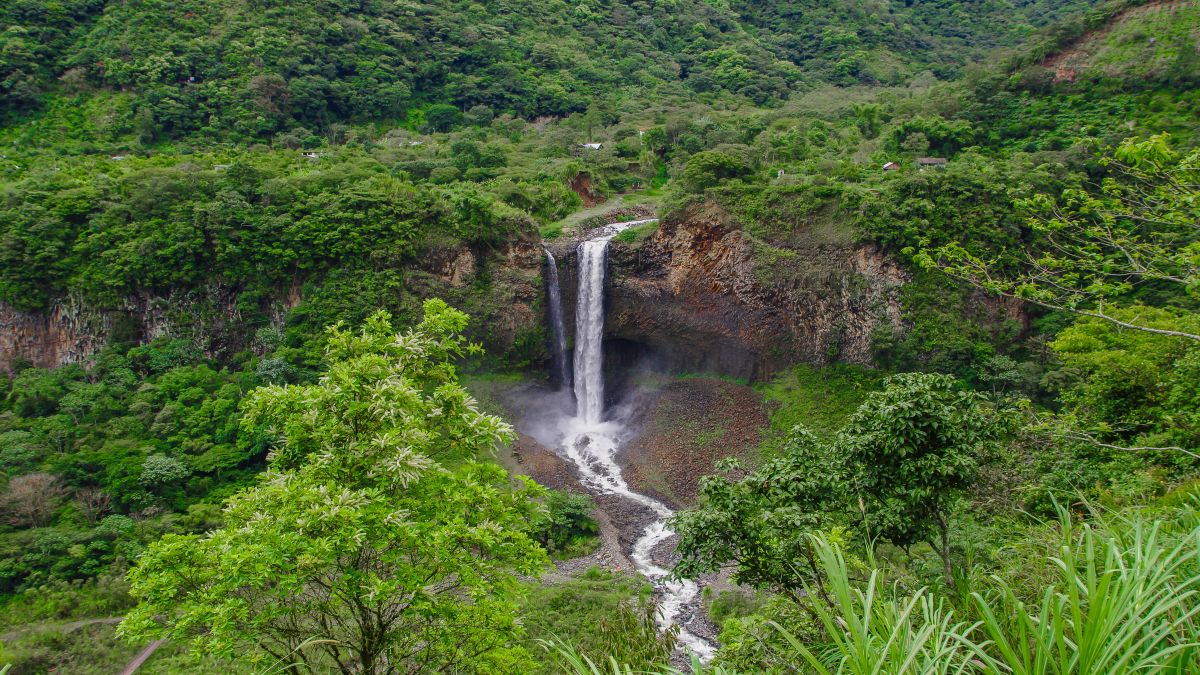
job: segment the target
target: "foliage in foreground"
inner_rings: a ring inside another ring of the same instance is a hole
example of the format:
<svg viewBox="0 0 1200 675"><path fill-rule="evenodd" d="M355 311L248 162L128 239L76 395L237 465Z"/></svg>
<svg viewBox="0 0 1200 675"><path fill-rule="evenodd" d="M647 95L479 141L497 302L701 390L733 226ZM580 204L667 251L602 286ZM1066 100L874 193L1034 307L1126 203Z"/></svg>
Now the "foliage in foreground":
<svg viewBox="0 0 1200 675"><path fill-rule="evenodd" d="M852 581L858 574L839 547L818 536L813 539L834 603L812 602L829 638L827 644L812 646L790 638L789 645L818 673L886 672L895 673L999 672L1032 675L1139 672L1191 672L1200 662L1200 519L1194 509L1186 509L1173 521L1156 520L1137 514L1113 514L1079 524L1064 508L1059 512L1057 552L1049 558L1055 573L1035 603L1026 602L1008 580L997 577L982 582L969 608L956 612L923 589L911 595L894 596L881 586L879 570L871 570L865 587Z"/></svg>
<svg viewBox="0 0 1200 675"><path fill-rule="evenodd" d="M927 540L942 557L947 586L952 585L949 516L978 471L980 456L1004 432L1004 421L977 393L960 390L952 377L937 374L908 373L888 377L882 390L870 393L833 441L824 441L798 426L781 455L738 480L718 475L701 479L702 506L676 516L681 559L676 572L692 578L734 564L736 581L800 597L811 582L824 593L809 532L849 531L883 539L903 548Z"/></svg>
<svg viewBox="0 0 1200 675"><path fill-rule="evenodd" d="M570 643L560 640L546 640L541 643L554 660L558 668L558 672L576 675L683 675L687 672L697 675L731 675L733 671L729 671L720 666L706 666L694 657L688 672L664 665L655 665L645 669L636 667L621 661L615 656L610 655L606 658L596 659L581 653Z"/></svg>
<svg viewBox="0 0 1200 675"><path fill-rule="evenodd" d="M1042 589L1018 589L1006 578L980 579L966 606L960 608L925 587L909 594L887 586L888 569L847 556L847 548L821 535L808 535L826 589L822 592L811 585L803 602L818 620L819 629L800 635L787 626L772 622L773 631L783 638L764 662L735 664L749 672L863 673L939 675L951 673L1012 673L1018 675L1076 675L1135 672L1188 673L1200 666L1200 515L1193 505L1160 520L1136 512L1097 514L1083 523L1064 508L1052 526L1056 537L1047 562L1053 572ZM567 671L582 674L649 672L674 675L672 667L638 671L615 660L593 660L561 643L552 646ZM733 673L723 651L714 666L696 668L699 673Z"/></svg>
<svg viewBox="0 0 1200 675"><path fill-rule="evenodd" d="M575 579L532 587L523 614L523 620L528 634L543 642L548 640L570 644L578 656L595 660L612 659L637 669L648 668L668 661L676 647L675 631L660 632L656 620L657 606L650 594L650 586L641 577L609 572L598 568L592 568ZM559 664L543 662L539 673L560 673Z"/></svg>
<svg viewBox="0 0 1200 675"><path fill-rule="evenodd" d="M513 434L497 417L481 414L458 381L450 359L463 353L466 316L438 301L427 301L424 320L412 330L396 335L385 312L371 317L357 334L334 326L329 337L327 373L313 386L259 388L245 402L244 428L265 429L276 437L268 468L257 484L227 501L224 526L205 535L167 535L150 547L130 574L131 594L139 601L120 628L127 638L189 640L196 651L220 655L247 654L252 661L298 659L311 669L323 667L365 673L392 673L444 668L502 671L521 670L529 655L516 641L522 631L516 617L519 575L536 575L546 563L545 553L526 533L541 489L526 482L514 489L499 466L474 461Z"/></svg>

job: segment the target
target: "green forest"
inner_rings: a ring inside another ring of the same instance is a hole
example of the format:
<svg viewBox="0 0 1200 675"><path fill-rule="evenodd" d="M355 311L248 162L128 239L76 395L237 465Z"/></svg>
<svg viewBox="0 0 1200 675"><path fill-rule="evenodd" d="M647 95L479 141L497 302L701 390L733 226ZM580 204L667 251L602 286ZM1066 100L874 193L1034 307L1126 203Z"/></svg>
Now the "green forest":
<svg viewBox="0 0 1200 675"><path fill-rule="evenodd" d="M1066 674L1200 672L1200 4L1193 0L616 1L10 0L0 5L0 674L137 673L961 673ZM587 247L602 240L598 296L589 294ZM583 414L599 377L603 421Z"/></svg>

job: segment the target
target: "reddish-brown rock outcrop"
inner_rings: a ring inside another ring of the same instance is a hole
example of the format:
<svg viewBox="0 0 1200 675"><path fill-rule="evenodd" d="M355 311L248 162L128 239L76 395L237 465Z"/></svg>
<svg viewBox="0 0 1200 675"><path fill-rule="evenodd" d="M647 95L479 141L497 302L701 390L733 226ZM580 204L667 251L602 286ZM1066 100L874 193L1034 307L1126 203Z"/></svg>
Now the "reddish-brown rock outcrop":
<svg viewBox="0 0 1200 675"><path fill-rule="evenodd" d="M611 279L606 337L632 341L648 347L672 370L719 373L756 379L795 362L823 363L836 360L867 364L871 362L871 335L878 326L901 327L901 315L897 292L906 279L905 271L875 248L833 238L767 244L742 229L721 209L709 205L692 207L663 221L651 237L636 246L614 242L610 254Z"/></svg>

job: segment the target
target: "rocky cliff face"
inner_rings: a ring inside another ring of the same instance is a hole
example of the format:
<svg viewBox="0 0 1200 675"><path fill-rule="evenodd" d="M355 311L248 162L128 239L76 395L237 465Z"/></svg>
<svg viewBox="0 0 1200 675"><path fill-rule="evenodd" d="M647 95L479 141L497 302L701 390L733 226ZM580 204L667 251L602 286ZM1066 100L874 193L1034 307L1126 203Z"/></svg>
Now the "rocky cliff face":
<svg viewBox="0 0 1200 675"><path fill-rule="evenodd" d="M792 241L766 243L743 230L724 211L710 205L692 207L665 220L652 235L635 244L614 241L610 250L606 362L618 370L648 356L670 371L712 372L757 380L795 362L823 363L835 360L869 364L871 334L880 324L902 325L897 294L906 274L877 249L855 245L845 238L804 236ZM242 318L237 289L218 286L127 298L122 308L99 310L76 298L64 298L46 312L22 313L0 304L0 369L21 358L43 367L83 361L113 338L145 342L164 335L191 340L203 352L220 359L252 346L254 332L264 317L281 326L290 310L303 303L306 292L320 280L297 281L260 302L254 326ZM545 330L543 273L544 255L536 239L526 236L495 249L484 250L460 246L433 247L404 272L404 289L396 305L412 307L423 298L440 297L472 314L472 338L507 362L544 359ZM573 334L576 273L572 242L556 243L568 335Z"/></svg>
<svg viewBox="0 0 1200 675"><path fill-rule="evenodd" d="M20 312L0 302L0 369L8 369L14 361L25 360L43 368L84 361L112 340L145 342L164 336L187 339L208 356L221 359L253 346L255 331L266 321L282 327L289 311L303 303L306 290L320 284L319 278L305 281L297 280L256 304L254 321L246 321L237 289L216 284L203 288L182 289L165 294L146 294L126 298L119 308L100 309L79 298L65 297L43 312ZM536 348L544 327L538 302L541 292L542 250L533 238L524 238L494 250L478 250L464 246L429 249L415 265L404 270L405 286L396 306L415 305L425 298L440 297L472 314L471 336L495 354L503 354L527 336Z"/></svg>
<svg viewBox="0 0 1200 675"><path fill-rule="evenodd" d="M528 237L507 243L494 251L459 247L428 251L419 266L406 274L405 290L417 300L438 297L467 312L472 317L468 335L493 355L510 354L515 348L527 352L516 358L545 359L546 320L544 314L545 289L542 280L544 252L537 240Z"/></svg>
<svg viewBox="0 0 1200 675"><path fill-rule="evenodd" d="M236 289L217 284L202 288L181 289L165 294L143 294L127 297L120 307L100 309L77 297L60 298L49 310L40 312L19 312L0 302L0 368L9 368L15 360L24 360L41 367L55 367L69 363L86 362L89 357L112 340L146 342L165 336L190 340L199 350L212 357L222 358L250 345L256 326L246 326ZM297 281L265 301L261 308L272 324L281 325L287 312L300 303L301 286Z"/></svg>
<svg viewBox="0 0 1200 675"><path fill-rule="evenodd" d="M71 298L58 301L49 311L30 313L17 311L6 303L0 302L0 366L6 367L15 359L23 359L40 366L50 366L76 362L86 358L106 342L112 323L110 315L92 310L83 303Z"/></svg>
<svg viewBox="0 0 1200 675"><path fill-rule="evenodd" d="M805 235L786 242L765 243L743 230L720 208L696 205L663 221L652 235L637 245L613 241L609 260L611 277L606 337L627 351L645 351L670 370L720 373L754 380L795 362L824 363L836 360L867 364L871 363L871 334L880 324L901 327L901 311L897 295L907 276L900 267L873 247L856 245L846 236ZM573 279L574 270L563 269L563 280ZM575 297L573 286L564 290L564 299ZM573 307L567 307L566 316L573 316Z"/></svg>

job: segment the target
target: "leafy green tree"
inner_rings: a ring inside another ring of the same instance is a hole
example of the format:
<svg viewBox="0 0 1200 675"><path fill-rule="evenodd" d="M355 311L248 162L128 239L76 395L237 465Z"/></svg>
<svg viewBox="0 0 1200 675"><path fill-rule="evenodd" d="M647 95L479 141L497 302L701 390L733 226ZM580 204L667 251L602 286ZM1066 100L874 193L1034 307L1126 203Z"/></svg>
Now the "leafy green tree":
<svg viewBox="0 0 1200 675"><path fill-rule="evenodd" d="M464 115L465 122L473 126L487 126L495 117L495 112L489 107L485 105L473 105Z"/></svg>
<svg viewBox="0 0 1200 675"><path fill-rule="evenodd" d="M693 578L734 565L734 581L787 594L797 600L802 600L806 583L821 587L810 533L830 530L838 525L838 513L848 501L844 488L847 476L839 451L803 428L796 427L779 458L768 461L751 474L735 480L721 475L706 476L700 479L700 507L677 514L672 525L680 537L677 549L681 557L674 571L684 577ZM738 468L728 461L721 467L729 471Z"/></svg>
<svg viewBox="0 0 1200 675"><path fill-rule="evenodd" d="M965 491L972 485L985 450L1002 434L1007 419L994 413L979 393L961 390L953 377L937 374L911 373L888 377L882 390L870 393L832 443L822 441L802 427L796 428L780 455L740 480L711 475L701 479L701 508L679 513L673 524L680 536L677 573L688 578L716 571L732 562L736 581L803 599L806 587L815 587L827 602L811 535L843 537L847 527L861 528L869 541L879 536L903 548L927 538L943 560L947 584L951 584L949 515Z"/></svg>
<svg viewBox="0 0 1200 675"><path fill-rule="evenodd" d="M560 490L548 490L544 501L546 509L545 514L535 522L532 535L548 552L560 554L572 552L571 545L592 539L599 534L599 525L589 516L595 507L590 497L585 494Z"/></svg>
<svg viewBox="0 0 1200 675"><path fill-rule="evenodd" d="M884 112L881 104L871 103L856 103L851 106L855 116L855 124L866 138L875 138L878 134L883 123Z"/></svg>
<svg viewBox="0 0 1200 675"><path fill-rule="evenodd" d="M1200 333L1190 329L1153 326L1134 317L1120 318L1110 310L1137 289L1167 288L1194 299L1200 289L1200 150L1181 157L1171 148L1164 133L1145 140L1129 138L1101 161L1111 172L1095 190L1077 189L1064 191L1061 200L1044 193L1019 203L1033 214L1028 224L1038 237L1025 254L1024 264L1015 268L999 258L969 251L968 242L955 242L921 251L916 260L923 265L936 267L991 292L1017 298L1051 309L1062 310L1110 322L1121 327L1200 341Z"/></svg>
<svg viewBox="0 0 1200 675"><path fill-rule="evenodd" d="M670 142L665 128L661 126L655 126L642 131L640 139L644 147L651 152L661 155L665 153L669 146Z"/></svg>
<svg viewBox="0 0 1200 675"><path fill-rule="evenodd" d="M198 651L228 655L250 651L259 657L302 661L308 669L333 668L345 673L427 672L432 670L521 671L528 665L516 621L517 574L535 575L547 561L543 551L526 533L540 490L528 482L514 488L498 466L473 460L513 435L509 425L481 412L457 380L451 360L468 348L460 334L468 317L436 300L425 302L425 317L415 329L396 335L386 312L373 315L356 334L337 326L329 330L328 371L315 385L259 388L244 403L243 430L269 429L277 438L269 467L256 486L234 495L226 504L223 526L205 535L167 535L150 547L130 574L133 596L140 602L120 628L130 639L187 638Z"/></svg>
<svg viewBox="0 0 1200 675"><path fill-rule="evenodd" d="M53 370L30 368L23 371L14 379L12 389L8 397L8 401L14 410L24 417L45 416L54 413L57 409L60 401L68 394L70 385L83 377L83 369L76 364Z"/></svg>
<svg viewBox="0 0 1200 675"><path fill-rule="evenodd" d="M182 482L190 473L187 467L178 459L160 454L154 454L145 459L139 481L147 490L162 495L168 494Z"/></svg>
<svg viewBox="0 0 1200 675"><path fill-rule="evenodd" d="M18 109L37 105L40 85L37 79L37 53L28 39L32 36L20 25L7 25L0 34L0 92L3 92L3 102L0 106L0 110L7 108Z"/></svg>
<svg viewBox="0 0 1200 675"><path fill-rule="evenodd" d="M444 104L435 104L425 111L425 119L428 125L434 130L440 132L446 132L462 124L464 120L464 115L458 108L452 105Z"/></svg>
<svg viewBox="0 0 1200 675"><path fill-rule="evenodd" d="M943 155L953 154L973 140L975 132L970 123L960 119L948 120L939 116L916 116L894 124L887 136L885 146L892 151L903 150L915 152L935 151ZM921 147L907 147L915 144Z"/></svg>
<svg viewBox="0 0 1200 675"><path fill-rule="evenodd" d="M1105 448L1162 453L1160 458L1185 467L1193 465L1200 447L1200 396L1196 395L1200 362L1200 345L1185 339L1142 331L1124 330L1100 318L1084 317L1059 333L1050 345L1064 366L1054 376L1062 407L1059 418L1052 423L1052 430L1069 439L1087 441ZM1113 318L1136 321L1148 327L1185 328L1200 333L1200 316L1170 309L1139 306L1111 310Z"/></svg>
<svg viewBox="0 0 1200 675"><path fill-rule="evenodd" d="M926 539L942 558L947 586L953 585L949 516L967 489L973 485L985 453L1004 433L1006 420L987 406L981 393L959 389L955 379L947 375L927 373L907 373L888 377L882 390L870 393L842 430L839 445L845 457L852 494L858 503L867 537L879 536L903 548Z"/></svg>
<svg viewBox="0 0 1200 675"><path fill-rule="evenodd" d="M728 153L712 150L697 152L689 158L682 175L683 186L690 192L698 193L727 180L749 176L752 172L752 167L744 160Z"/></svg>

